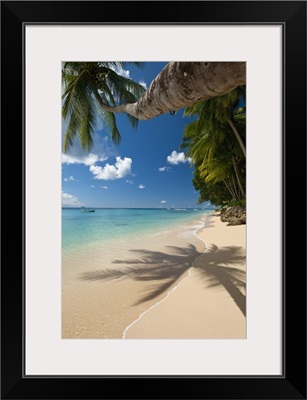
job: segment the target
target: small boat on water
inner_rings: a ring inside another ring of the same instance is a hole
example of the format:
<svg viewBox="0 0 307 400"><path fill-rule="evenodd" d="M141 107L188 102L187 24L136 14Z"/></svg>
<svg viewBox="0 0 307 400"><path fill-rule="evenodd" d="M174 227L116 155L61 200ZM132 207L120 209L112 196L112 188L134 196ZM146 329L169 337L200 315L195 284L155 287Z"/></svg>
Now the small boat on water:
<svg viewBox="0 0 307 400"><path fill-rule="evenodd" d="M95 209L91 209L83 207L81 208L81 212L95 212Z"/></svg>

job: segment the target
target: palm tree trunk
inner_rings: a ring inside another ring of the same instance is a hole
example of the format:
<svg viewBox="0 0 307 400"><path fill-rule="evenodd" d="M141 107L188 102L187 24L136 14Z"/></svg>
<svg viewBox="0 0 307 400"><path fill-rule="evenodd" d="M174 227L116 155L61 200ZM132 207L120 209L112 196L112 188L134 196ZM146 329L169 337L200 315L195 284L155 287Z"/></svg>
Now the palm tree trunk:
<svg viewBox="0 0 307 400"><path fill-rule="evenodd" d="M233 122L230 118L227 118L227 121L230 126L232 129L240 145L244 155L246 158L246 149L241 137Z"/></svg>
<svg viewBox="0 0 307 400"><path fill-rule="evenodd" d="M234 156L232 156L233 164L236 176L240 190L243 196L244 199L246 196L245 192L243 188L242 182L241 182L239 170L236 162Z"/></svg>
<svg viewBox="0 0 307 400"><path fill-rule="evenodd" d="M237 186L235 182L234 176L232 174L233 191L234 189L236 201L237 200L241 199L240 198L237 188Z"/></svg>
<svg viewBox="0 0 307 400"><path fill-rule="evenodd" d="M227 184L226 180L223 179L223 183L224 183L227 189L232 197L233 198L235 198L236 197L230 186Z"/></svg>
<svg viewBox="0 0 307 400"><path fill-rule="evenodd" d="M190 106L199 101L226 94L238 86L246 84L246 62L169 62L161 72L153 81L143 96L136 103L119 105L112 107L104 104L100 98L99 103L103 109L116 113L125 112L140 120L148 120L167 112L171 111L175 111L187 106Z"/></svg>

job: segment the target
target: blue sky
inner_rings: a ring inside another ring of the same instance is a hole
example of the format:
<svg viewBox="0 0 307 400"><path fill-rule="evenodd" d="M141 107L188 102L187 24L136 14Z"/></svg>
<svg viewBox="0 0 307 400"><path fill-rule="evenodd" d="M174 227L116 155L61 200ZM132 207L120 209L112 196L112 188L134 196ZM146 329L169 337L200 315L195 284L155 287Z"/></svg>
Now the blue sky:
<svg viewBox="0 0 307 400"><path fill-rule="evenodd" d="M122 141L119 146L113 145L106 130L104 130L102 121L97 120L97 125L94 135L94 146L89 153L84 152L76 139L72 149L62 156L62 206L67 207L77 207L81 206L94 207L177 207L184 208L196 206L198 195L192 184L193 168L179 149L182 139L184 127L191 120L182 117L183 110L179 110L176 115L172 116L168 113L147 121L140 121L137 129L132 127L125 114L116 114L117 125L122 137ZM143 68L138 68L129 64L126 69L120 72L136 81L144 83L148 86L167 63L144 63ZM62 136L65 131L65 123L62 123Z"/></svg>

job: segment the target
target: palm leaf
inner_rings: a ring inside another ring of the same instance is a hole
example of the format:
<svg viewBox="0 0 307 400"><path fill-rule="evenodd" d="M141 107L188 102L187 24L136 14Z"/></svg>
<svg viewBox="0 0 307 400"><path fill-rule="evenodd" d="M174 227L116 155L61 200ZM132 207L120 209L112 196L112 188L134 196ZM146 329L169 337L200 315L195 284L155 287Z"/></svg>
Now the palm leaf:
<svg viewBox="0 0 307 400"><path fill-rule="evenodd" d="M98 107L98 111L106 127L110 134L111 140L117 145L119 144L121 140L121 136L117 127L116 123L116 119L114 113L107 111L101 107ZM101 101L105 104L109 105L106 97L104 93L103 92L99 93L98 94L98 91L95 93L96 97L99 96Z"/></svg>
<svg viewBox="0 0 307 400"><path fill-rule="evenodd" d="M92 94L93 86L92 78L87 70L83 70L79 75L70 77L70 82L66 88L62 96L62 114L65 119L66 117L76 110L74 108L80 108L83 104L87 102L87 97Z"/></svg>
<svg viewBox="0 0 307 400"><path fill-rule="evenodd" d="M103 110L101 105L95 109L95 100L99 103L103 103L109 106L115 106L117 102L124 103L135 103L145 91L142 85L135 82L116 73L120 69L132 63L122 62L67 62L62 63L62 83L63 87L62 104L62 114L64 119L68 119L68 124L64 138L64 148L65 152L72 145L77 134L82 147L89 151L93 144L92 133L95 127L95 113L98 109L104 124L109 131L113 142L118 144L121 138L116 123L115 115L113 113ZM137 126L138 120L128 114L128 118L134 128ZM144 64L140 62L133 62L134 65L140 67Z"/></svg>
<svg viewBox="0 0 307 400"><path fill-rule="evenodd" d="M66 153L67 150L73 145L73 141L79 129L80 123L79 115L76 113L72 113L64 136L64 152Z"/></svg>
<svg viewBox="0 0 307 400"><path fill-rule="evenodd" d="M88 103L84 104L83 117L80 122L80 126L78 134L81 146L88 151L92 148L93 144L92 133L94 129L96 121L96 117L95 113L96 109L93 101L93 97L91 95L87 97L87 102Z"/></svg>
<svg viewBox="0 0 307 400"><path fill-rule="evenodd" d="M129 114L126 114L128 119L130 122L133 128L137 128L138 126L139 121L138 119L134 117Z"/></svg>
<svg viewBox="0 0 307 400"><path fill-rule="evenodd" d="M124 77L111 70L110 71L106 78L106 82L109 87L114 94L115 92L118 102L122 104L125 103L133 103L137 101L141 95L143 95L145 91L144 87L137 83L132 81L132 80Z"/></svg>

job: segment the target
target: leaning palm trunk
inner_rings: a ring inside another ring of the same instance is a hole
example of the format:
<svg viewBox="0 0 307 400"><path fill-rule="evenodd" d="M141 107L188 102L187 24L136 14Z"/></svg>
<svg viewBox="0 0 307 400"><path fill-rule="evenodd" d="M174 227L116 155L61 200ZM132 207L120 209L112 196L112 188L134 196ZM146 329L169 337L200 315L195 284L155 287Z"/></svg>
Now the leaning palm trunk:
<svg viewBox="0 0 307 400"><path fill-rule="evenodd" d="M102 99L98 100L101 106L104 110L116 113L125 112L140 120L148 120L164 113L171 111L176 111L184 107L190 106L199 101L226 94L238 86L246 84L246 67L245 62L169 62L161 72L152 82L150 86L142 97L136 103L119 105L112 107L103 103ZM100 95L96 92L96 97Z"/></svg>

